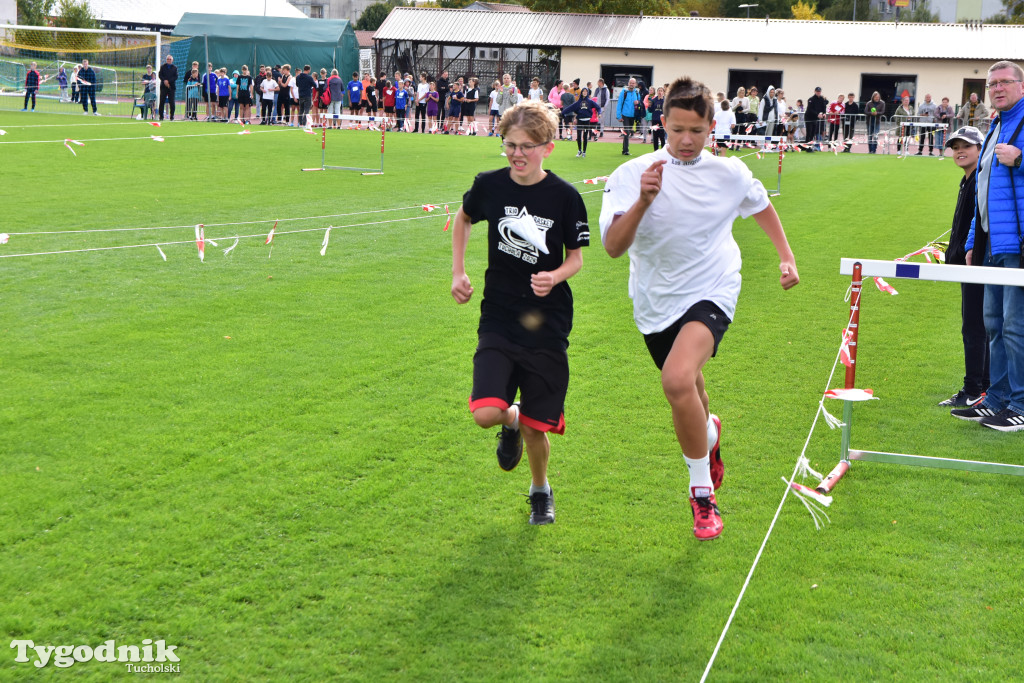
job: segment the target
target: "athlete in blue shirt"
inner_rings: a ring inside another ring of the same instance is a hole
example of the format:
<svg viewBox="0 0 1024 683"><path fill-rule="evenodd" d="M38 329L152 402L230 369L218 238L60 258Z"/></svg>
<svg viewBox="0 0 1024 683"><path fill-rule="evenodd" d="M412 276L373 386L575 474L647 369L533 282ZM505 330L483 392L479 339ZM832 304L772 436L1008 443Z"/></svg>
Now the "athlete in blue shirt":
<svg viewBox="0 0 1024 683"><path fill-rule="evenodd" d="M358 115L360 110L363 88L362 82L360 81L358 72L352 72L352 80L346 85L349 98L349 107L351 115Z"/></svg>

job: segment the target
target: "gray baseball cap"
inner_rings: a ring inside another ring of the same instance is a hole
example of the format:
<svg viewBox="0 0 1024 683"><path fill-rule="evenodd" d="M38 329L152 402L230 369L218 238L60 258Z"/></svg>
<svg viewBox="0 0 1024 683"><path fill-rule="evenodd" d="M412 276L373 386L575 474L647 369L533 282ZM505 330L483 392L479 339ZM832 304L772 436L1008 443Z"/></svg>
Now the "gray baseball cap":
<svg viewBox="0 0 1024 683"><path fill-rule="evenodd" d="M955 131L946 142L945 147L950 147L953 141L958 140L964 140L970 144L979 145L983 145L983 137L979 129L973 126L964 126Z"/></svg>

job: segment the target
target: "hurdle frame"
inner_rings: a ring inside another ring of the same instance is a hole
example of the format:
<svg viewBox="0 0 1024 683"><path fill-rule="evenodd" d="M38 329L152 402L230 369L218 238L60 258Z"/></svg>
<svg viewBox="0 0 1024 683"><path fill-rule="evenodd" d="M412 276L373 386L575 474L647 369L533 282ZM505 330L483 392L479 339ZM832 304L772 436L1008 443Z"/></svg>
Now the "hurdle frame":
<svg viewBox="0 0 1024 683"><path fill-rule="evenodd" d="M303 171L347 170L360 171L363 176L384 175L384 159L386 130L385 119L371 116L332 115L320 114L321 142L322 155L320 168L302 168ZM326 121L330 120L355 120L373 123L380 121L380 153L379 166L375 168L358 167L326 165L326 136L328 128Z"/></svg>
<svg viewBox="0 0 1024 683"><path fill-rule="evenodd" d="M777 185L775 190L767 192L770 197L781 196L782 163L784 156L784 148L781 142L787 139L783 136L734 135L725 135L718 139L712 131L710 136L712 152L717 156L718 154L716 142L720 141L731 142L750 142L775 143L778 149Z"/></svg>
<svg viewBox="0 0 1024 683"><path fill-rule="evenodd" d="M1024 269L989 268L985 267L843 258L840 265L840 274L852 276L849 327L852 336L848 342L850 362L846 370L844 389L855 389L863 277L881 277L959 283L1024 286ZM815 490L827 495L849 469L852 461L873 462L1017 476L1024 476L1024 466L1009 464L857 449L850 448L853 416L853 401L843 399L843 415L841 431L840 462L822 481Z"/></svg>

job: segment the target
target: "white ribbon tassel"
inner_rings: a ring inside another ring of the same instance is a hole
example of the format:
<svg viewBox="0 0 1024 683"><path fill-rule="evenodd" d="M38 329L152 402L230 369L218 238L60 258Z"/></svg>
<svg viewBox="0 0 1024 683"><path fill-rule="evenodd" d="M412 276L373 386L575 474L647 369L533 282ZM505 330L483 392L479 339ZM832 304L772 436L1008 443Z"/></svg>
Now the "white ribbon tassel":
<svg viewBox="0 0 1024 683"><path fill-rule="evenodd" d="M832 430L846 426L841 420L829 413L825 407L822 398L819 402L819 408L828 427Z"/></svg>
<svg viewBox="0 0 1024 683"><path fill-rule="evenodd" d="M809 475L815 476L820 483L824 478L823 476L812 468L809 461L805 456L801 455L797 462L796 475L804 479Z"/></svg>
<svg viewBox="0 0 1024 683"><path fill-rule="evenodd" d="M811 515L815 524L816 530L820 530L830 518L820 505L829 506L833 499L829 496L823 496L814 491L794 482L790 482L784 477L780 477L790 488L795 496L805 507Z"/></svg>
<svg viewBox="0 0 1024 683"><path fill-rule="evenodd" d="M159 245L155 245L160 255L166 263L167 259L167 258L165 254Z"/></svg>
<svg viewBox="0 0 1024 683"><path fill-rule="evenodd" d="M225 257L238 245L239 241L239 236L238 238L237 234L232 245L225 249L223 253Z"/></svg>
<svg viewBox="0 0 1024 683"><path fill-rule="evenodd" d="M321 256L325 256L328 247L332 226L329 226L326 230L322 243L322 247L320 251Z"/></svg>

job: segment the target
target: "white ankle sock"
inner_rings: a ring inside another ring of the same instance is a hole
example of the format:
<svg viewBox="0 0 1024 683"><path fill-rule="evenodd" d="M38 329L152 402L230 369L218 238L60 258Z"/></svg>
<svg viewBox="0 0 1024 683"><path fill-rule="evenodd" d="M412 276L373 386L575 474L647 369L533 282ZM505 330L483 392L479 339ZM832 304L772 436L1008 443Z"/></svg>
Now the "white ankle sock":
<svg viewBox="0 0 1024 683"><path fill-rule="evenodd" d="M518 405L512 405L508 410L515 410L515 418L511 424L506 426L513 430L518 430L520 426L519 422L520 410Z"/></svg>
<svg viewBox="0 0 1024 683"><path fill-rule="evenodd" d="M538 492L543 492L549 494L551 491L549 483L545 480L545 485L542 487L537 487L531 483L530 490L531 495Z"/></svg>
<svg viewBox="0 0 1024 683"><path fill-rule="evenodd" d="M691 497L694 488L707 488L709 495L713 488L713 484L710 472L710 458L706 454L703 458L697 459L691 459L684 456L685 462L689 471Z"/></svg>
<svg viewBox="0 0 1024 683"><path fill-rule="evenodd" d="M713 420L709 417L707 423L707 438L709 453L718 439L718 431Z"/></svg>

